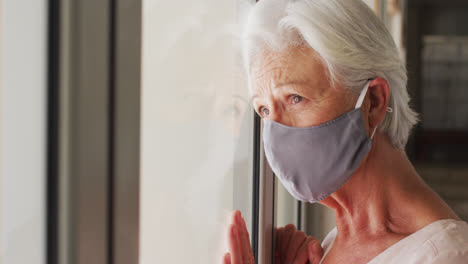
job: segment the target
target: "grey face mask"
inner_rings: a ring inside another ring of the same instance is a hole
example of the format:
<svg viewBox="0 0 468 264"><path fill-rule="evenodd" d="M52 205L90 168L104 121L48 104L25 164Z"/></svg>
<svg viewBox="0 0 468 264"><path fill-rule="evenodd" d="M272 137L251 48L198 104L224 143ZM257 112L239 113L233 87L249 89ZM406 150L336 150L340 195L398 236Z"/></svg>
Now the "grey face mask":
<svg viewBox="0 0 468 264"><path fill-rule="evenodd" d="M361 106L370 82L368 82L362 91L356 104L355 109L342 115L335 119L319 125L308 127L290 127L271 120L264 119L263 136L265 155L273 171L278 177L284 186L294 198L312 203L320 201L336 191L351 177L371 148L373 136L377 126L369 139L367 134L361 110Z"/></svg>

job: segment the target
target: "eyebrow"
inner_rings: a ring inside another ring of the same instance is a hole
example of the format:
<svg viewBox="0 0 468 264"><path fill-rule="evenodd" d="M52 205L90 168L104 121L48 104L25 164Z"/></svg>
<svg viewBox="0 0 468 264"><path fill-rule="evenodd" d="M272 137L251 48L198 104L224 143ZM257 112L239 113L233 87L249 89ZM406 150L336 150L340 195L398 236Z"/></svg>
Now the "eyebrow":
<svg viewBox="0 0 468 264"><path fill-rule="evenodd" d="M287 86L295 85L296 86L307 86L307 83L303 81L292 81L290 82L280 83L274 86L273 89L273 90L281 88ZM258 97L258 94L254 94L250 96L249 97L249 102L252 102L254 98Z"/></svg>

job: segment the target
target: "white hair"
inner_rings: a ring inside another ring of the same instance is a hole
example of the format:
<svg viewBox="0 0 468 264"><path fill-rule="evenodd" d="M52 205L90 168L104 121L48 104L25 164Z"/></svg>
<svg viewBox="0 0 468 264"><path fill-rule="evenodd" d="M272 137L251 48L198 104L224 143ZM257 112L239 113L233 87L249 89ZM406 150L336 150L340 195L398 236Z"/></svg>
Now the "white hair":
<svg viewBox="0 0 468 264"><path fill-rule="evenodd" d="M393 109L393 113L387 113L383 121L379 126L379 131L388 135L393 145L398 148L404 149L412 128L418 121L417 114L409 106L409 97L406 86L407 82L406 68L393 39L383 23L365 3L360 0L260 0L250 12L243 34L242 42L244 65L248 78L249 86L249 92L251 92L250 68L263 51L268 50L279 51L292 46L308 45L316 52L327 69L331 84L338 84L350 89L355 95L359 94L367 80L379 77L386 79L390 88L389 106Z"/></svg>

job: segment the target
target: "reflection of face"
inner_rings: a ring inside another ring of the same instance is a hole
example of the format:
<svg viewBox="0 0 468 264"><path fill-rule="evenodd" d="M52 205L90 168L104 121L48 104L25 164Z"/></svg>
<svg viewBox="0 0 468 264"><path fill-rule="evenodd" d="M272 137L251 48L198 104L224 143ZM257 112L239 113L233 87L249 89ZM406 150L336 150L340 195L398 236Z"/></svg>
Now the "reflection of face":
<svg viewBox="0 0 468 264"><path fill-rule="evenodd" d="M238 138L240 133L242 119L243 119L245 115L248 108L247 98L235 94L233 95L216 98L215 104L216 114L217 112L216 118L222 120L223 124L227 131L229 131L234 138Z"/></svg>
<svg viewBox="0 0 468 264"><path fill-rule="evenodd" d="M299 47L292 47L280 52L266 51L253 66L251 72L251 78L253 93L253 103L254 107L261 117L274 120L285 125L297 127L304 127L316 125L329 121L352 109L353 105L353 96L347 96L347 90L337 87L332 87L327 75L326 69L320 61L314 50L304 46Z"/></svg>
<svg viewBox="0 0 468 264"><path fill-rule="evenodd" d="M241 64L240 57L232 47L233 37L225 33L221 25L220 32L208 32L204 35L197 31L186 30L179 42L173 44L169 50L163 50L160 58L150 65L155 74L146 75L147 83L151 83L153 91L157 96L157 101L152 102L168 111L151 113L152 115L161 119L166 119L173 124L186 123L195 123L208 120L221 122L228 133L233 137L239 137L240 124L248 108L247 87ZM196 43L192 39L197 39Z"/></svg>

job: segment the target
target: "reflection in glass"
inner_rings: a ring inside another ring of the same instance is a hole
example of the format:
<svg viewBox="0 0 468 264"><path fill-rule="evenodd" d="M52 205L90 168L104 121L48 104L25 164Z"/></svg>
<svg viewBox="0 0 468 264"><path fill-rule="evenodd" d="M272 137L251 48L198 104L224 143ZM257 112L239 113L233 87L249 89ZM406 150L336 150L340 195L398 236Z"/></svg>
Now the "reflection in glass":
<svg viewBox="0 0 468 264"><path fill-rule="evenodd" d="M239 49L239 35L244 7L249 7L248 3L234 0L172 1L158 1L144 0L143 5L143 32L142 101L141 204L140 263L219 263L226 248L224 236L227 230L230 212L235 208L241 209L249 227L251 216L252 150L253 112L247 100L247 90L242 72Z"/></svg>

